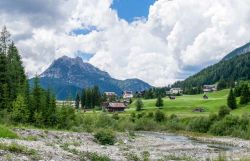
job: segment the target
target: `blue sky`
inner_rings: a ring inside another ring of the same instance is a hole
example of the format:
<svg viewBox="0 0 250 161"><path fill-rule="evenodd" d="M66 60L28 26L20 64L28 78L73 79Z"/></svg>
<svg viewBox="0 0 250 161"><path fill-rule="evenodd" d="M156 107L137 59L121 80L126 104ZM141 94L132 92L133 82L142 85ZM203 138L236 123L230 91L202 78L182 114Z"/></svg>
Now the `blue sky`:
<svg viewBox="0 0 250 161"><path fill-rule="evenodd" d="M131 22L136 18L139 17L143 17L147 18L149 11L149 7L157 0L114 0L112 6L112 8L116 10L117 12L119 17L126 20L126 21Z"/></svg>

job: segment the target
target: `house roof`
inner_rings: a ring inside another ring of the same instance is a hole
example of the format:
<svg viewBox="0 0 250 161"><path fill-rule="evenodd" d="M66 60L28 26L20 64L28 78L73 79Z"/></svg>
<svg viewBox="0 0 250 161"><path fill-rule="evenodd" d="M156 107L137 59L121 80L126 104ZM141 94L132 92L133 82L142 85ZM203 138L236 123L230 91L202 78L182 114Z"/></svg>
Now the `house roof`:
<svg viewBox="0 0 250 161"><path fill-rule="evenodd" d="M125 104L124 103L116 102L117 103L111 102L113 103L109 103L108 107L117 108L126 108Z"/></svg>

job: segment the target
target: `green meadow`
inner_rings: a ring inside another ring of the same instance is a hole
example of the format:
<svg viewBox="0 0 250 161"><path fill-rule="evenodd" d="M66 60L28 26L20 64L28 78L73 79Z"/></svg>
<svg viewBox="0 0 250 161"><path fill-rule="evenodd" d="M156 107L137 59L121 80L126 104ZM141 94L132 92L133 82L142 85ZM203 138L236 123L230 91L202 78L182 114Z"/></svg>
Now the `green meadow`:
<svg viewBox="0 0 250 161"><path fill-rule="evenodd" d="M163 98L164 104L164 106L160 109L163 111L168 115L175 114L182 117L186 117L203 116L209 115L211 113L216 113L218 112L220 107L227 104L227 98L229 91L227 88L226 90L218 91L211 93L207 94L208 98L207 100L203 99L203 94L195 95L189 95L177 96L175 100L171 100L167 97ZM144 105L142 112L152 112L156 110L157 109L156 105L155 107L156 99L150 99L146 100L144 99L142 100ZM241 115L244 113L250 113L250 104L246 105L239 105L238 103L238 108L230 112L234 115ZM130 108L126 110L126 113L129 113L135 111L135 101L128 107ZM192 111L197 108L201 108L204 109L204 112L194 112ZM239 101L239 98L236 99Z"/></svg>

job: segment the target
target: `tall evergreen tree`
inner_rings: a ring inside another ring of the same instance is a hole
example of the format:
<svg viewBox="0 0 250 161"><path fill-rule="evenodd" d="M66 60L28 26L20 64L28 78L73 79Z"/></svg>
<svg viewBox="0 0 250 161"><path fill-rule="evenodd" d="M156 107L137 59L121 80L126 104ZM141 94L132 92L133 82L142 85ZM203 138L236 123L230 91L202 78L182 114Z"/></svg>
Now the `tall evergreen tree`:
<svg viewBox="0 0 250 161"><path fill-rule="evenodd" d="M237 107L236 99L233 89L231 88L227 99L227 103L228 107L230 107L232 109L236 109Z"/></svg>
<svg viewBox="0 0 250 161"><path fill-rule="evenodd" d="M141 99L139 97L136 101L136 111L138 111L142 110L143 106L143 103Z"/></svg>
<svg viewBox="0 0 250 161"><path fill-rule="evenodd" d="M162 107L163 105L163 101L161 97L162 96L158 96L156 102L156 107Z"/></svg>
<svg viewBox="0 0 250 161"><path fill-rule="evenodd" d="M80 97L78 92L75 99L75 108L78 109L79 109L80 105Z"/></svg>
<svg viewBox="0 0 250 161"><path fill-rule="evenodd" d="M6 55L7 55L8 47L11 42L10 36L11 38L11 36L6 27L5 25L0 33L0 52L1 52Z"/></svg>
<svg viewBox="0 0 250 161"><path fill-rule="evenodd" d="M18 51L13 42L9 45L7 59L7 70L8 78L9 92L9 96L11 101L15 99L18 93L22 92L24 90L26 78L24 70L24 68L22 65L21 57L18 52Z"/></svg>
<svg viewBox="0 0 250 161"><path fill-rule="evenodd" d="M247 84L243 84L245 85L242 85L241 95L240 100L240 104L247 104L249 101L249 88Z"/></svg>
<svg viewBox="0 0 250 161"><path fill-rule="evenodd" d="M100 106L101 99L101 95L99 89L99 87L98 86L94 86L92 90L92 101L93 107L98 106Z"/></svg>
<svg viewBox="0 0 250 161"><path fill-rule="evenodd" d="M84 110L85 107L86 99L86 91L87 90L83 89L81 95L81 106Z"/></svg>
<svg viewBox="0 0 250 161"><path fill-rule="evenodd" d="M7 108L6 106L8 103L8 99L7 99L9 94L8 91L8 83L7 85L8 76L6 70L7 72L7 48L9 44L10 40L10 35L5 26L4 27L0 34L0 108L2 109Z"/></svg>
<svg viewBox="0 0 250 161"><path fill-rule="evenodd" d="M37 74L34 79L34 86L32 94L33 102L30 111L31 118L33 118L35 113L40 112L40 111L42 107L42 100L41 102L42 94L42 90L40 86L39 76L38 78Z"/></svg>
<svg viewBox="0 0 250 161"><path fill-rule="evenodd" d="M16 122L21 123L26 123L28 121L29 117L29 110L25 102L25 98L21 95L18 95L16 99L13 103L13 109L11 115L12 119Z"/></svg>

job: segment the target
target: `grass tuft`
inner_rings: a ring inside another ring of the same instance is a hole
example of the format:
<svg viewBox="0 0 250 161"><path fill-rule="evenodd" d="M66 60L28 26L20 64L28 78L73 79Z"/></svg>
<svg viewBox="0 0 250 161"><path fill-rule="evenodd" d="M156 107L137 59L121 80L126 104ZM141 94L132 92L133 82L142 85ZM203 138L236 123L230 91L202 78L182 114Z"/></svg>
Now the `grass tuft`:
<svg viewBox="0 0 250 161"><path fill-rule="evenodd" d="M19 138L18 135L7 127L3 125L0 125L0 138L5 138L14 139Z"/></svg>

